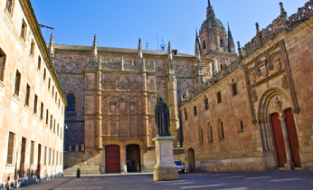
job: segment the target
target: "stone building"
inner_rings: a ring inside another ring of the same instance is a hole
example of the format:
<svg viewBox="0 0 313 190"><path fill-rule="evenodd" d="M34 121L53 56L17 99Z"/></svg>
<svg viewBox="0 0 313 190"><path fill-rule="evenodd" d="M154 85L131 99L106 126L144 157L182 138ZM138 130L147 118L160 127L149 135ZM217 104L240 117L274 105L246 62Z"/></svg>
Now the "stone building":
<svg viewBox="0 0 313 190"><path fill-rule="evenodd" d="M256 26L257 32L255 37L243 47L238 49L239 58L233 62L196 89L186 95L182 100L181 112L183 110L184 146L189 168L199 171L236 171L251 170L255 171L282 169L289 170L295 169L308 170L313 170L313 121L312 117L313 105L312 99L313 95L313 72L311 64L313 57L313 35L312 31L313 21L313 1L309 0L304 7L299 8L297 13L288 17L281 4L281 14L267 27L260 31L257 23Z"/></svg>
<svg viewBox="0 0 313 190"><path fill-rule="evenodd" d="M183 140L180 108L182 92L190 91L209 79L224 66L237 58L230 30L227 38L225 29L220 21L213 15L209 15L200 32L200 37L196 33L195 46L195 55L187 55L171 49L169 42L168 51L142 50L140 39L137 49L98 47L96 35L92 46L59 45L55 43L52 35L50 45L50 53L54 62L56 70L69 105L67 109L65 122L68 127L65 133L65 142L64 147L65 151L64 162L65 173L73 174L79 167L83 173L100 173L142 171L152 171L155 161L155 155L153 139L156 135L154 108L157 97L162 97L169 106L171 114L171 126L170 133L176 137L174 144L181 147ZM207 48L200 47L200 41L207 40ZM213 12L210 3L208 9Z"/></svg>
<svg viewBox="0 0 313 190"><path fill-rule="evenodd" d="M51 61L45 43L29 0L0 0L0 94L0 189L8 189L4 186L17 186L33 182L37 179L55 177L63 173L63 141L64 109L67 104Z"/></svg>

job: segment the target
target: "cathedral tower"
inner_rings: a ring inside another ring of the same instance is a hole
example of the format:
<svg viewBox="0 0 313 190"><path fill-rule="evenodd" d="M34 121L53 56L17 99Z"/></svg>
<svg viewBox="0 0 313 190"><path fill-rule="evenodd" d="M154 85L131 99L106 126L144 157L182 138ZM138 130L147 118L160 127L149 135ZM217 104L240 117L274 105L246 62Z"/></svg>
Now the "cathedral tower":
<svg viewBox="0 0 313 190"><path fill-rule="evenodd" d="M215 65L215 71L220 70L221 66L225 64L227 65L231 62L237 58L237 54L236 54L233 40L229 26L227 34L221 21L215 17L215 13L210 1L208 0L208 3L206 19L203 23L201 27L201 31L199 33L200 40L201 46L201 57L208 57L216 59L217 63Z"/></svg>

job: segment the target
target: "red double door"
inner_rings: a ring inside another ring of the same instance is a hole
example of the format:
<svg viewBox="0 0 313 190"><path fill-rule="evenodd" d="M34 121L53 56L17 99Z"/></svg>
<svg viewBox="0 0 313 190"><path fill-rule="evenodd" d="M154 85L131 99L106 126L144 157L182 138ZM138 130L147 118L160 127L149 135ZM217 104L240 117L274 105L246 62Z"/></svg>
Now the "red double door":
<svg viewBox="0 0 313 190"><path fill-rule="evenodd" d="M301 164L299 152L299 145L297 133L295 126L294 118L291 109L287 109L285 113L286 117L286 123L288 132L290 148L291 150L293 162L294 162L296 167L301 167ZM277 154L278 159L279 167L284 167L284 166L287 161L285 145L283 137L282 129L280 120L279 119L279 115L280 114L276 113L272 115L272 125L275 143Z"/></svg>
<svg viewBox="0 0 313 190"><path fill-rule="evenodd" d="M105 147L105 159L106 173L120 173L120 147L117 145L110 145Z"/></svg>

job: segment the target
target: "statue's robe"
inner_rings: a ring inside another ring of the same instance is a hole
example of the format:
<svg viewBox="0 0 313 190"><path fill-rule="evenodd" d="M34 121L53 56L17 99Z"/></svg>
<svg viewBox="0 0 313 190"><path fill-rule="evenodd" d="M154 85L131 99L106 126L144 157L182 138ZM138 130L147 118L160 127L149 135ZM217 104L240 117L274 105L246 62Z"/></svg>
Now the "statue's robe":
<svg viewBox="0 0 313 190"><path fill-rule="evenodd" d="M158 136L170 136L169 130L170 124L170 113L166 103L161 100L159 100L156 105L155 108L155 121L157 125L158 131Z"/></svg>

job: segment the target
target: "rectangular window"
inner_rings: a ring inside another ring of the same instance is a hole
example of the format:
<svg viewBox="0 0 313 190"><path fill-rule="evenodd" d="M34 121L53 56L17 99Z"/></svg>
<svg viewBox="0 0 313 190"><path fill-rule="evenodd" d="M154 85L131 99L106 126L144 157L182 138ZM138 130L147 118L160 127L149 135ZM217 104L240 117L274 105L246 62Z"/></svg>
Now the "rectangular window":
<svg viewBox="0 0 313 190"><path fill-rule="evenodd" d="M209 108L209 102L207 98L205 100L205 110L208 110Z"/></svg>
<svg viewBox="0 0 313 190"><path fill-rule="evenodd" d="M49 148L49 154L48 161L48 165L52 164L51 163L51 148Z"/></svg>
<svg viewBox="0 0 313 190"><path fill-rule="evenodd" d="M237 95L238 94L237 85L238 84L233 84L232 86L233 96Z"/></svg>
<svg viewBox="0 0 313 190"><path fill-rule="evenodd" d="M217 102L220 103L222 102L221 92L218 92L217 95Z"/></svg>
<svg viewBox="0 0 313 190"><path fill-rule="evenodd" d="M56 153L56 165L58 165L58 150Z"/></svg>
<svg viewBox="0 0 313 190"><path fill-rule="evenodd" d="M60 109L60 97L58 100L58 106Z"/></svg>
<svg viewBox="0 0 313 190"><path fill-rule="evenodd" d="M50 118L50 130L52 130L53 122L53 115L51 113Z"/></svg>
<svg viewBox="0 0 313 190"><path fill-rule="evenodd" d="M30 50L30 56L34 56L35 48L35 43L32 39Z"/></svg>
<svg viewBox="0 0 313 190"><path fill-rule="evenodd" d="M48 80L48 91L50 89L51 81L50 77Z"/></svg>
<svg viewBox="0 0 313 190"><path fill-rule="evenodd" d="M55 150L53 150L52 153L52 165L54 165L54 156Z"/></svg>
<svg viewBox="0 0 313 190"><path fill-rule="evenodd" d="M33 141L31 141L31 146L30 159L30 164L33 165L34 163L34 150L35 142Z"/></svg>
<svg viewBox="0 0 313 190"><path fill-rule="evenodd" d="M34 111L33 111L36 115L37 113L37 107L38 97L35 93L34 100Z"/></svg>
<svg viewBox="0 0 313 190"><path fill-rule="evenodd" d="M200 143L201 145L204 141L203 133L203 129L201 127L199 131L199 137L200 135L199 140L200 138Z"/></svg>
<svg viewBox="0 0 313 190"><path fill-rule="evenodd" d="M242 132L244 129L243 121L240 121L240 128Z"/></svg>
<svg viewBox="0 0 313 190"><path fill-rule="evenodd" d="M43 113L44 109L44 105L41 101L40 115L40 120L43 120Z"/></svg>
<svg viewBox="0 0 313 190"><path fill-rule="evenodd" d="M41 144L38 144L38 157L37 155L38 159L38 164L41 164Z"/></svg>
<svg viewBox="0 0 313 190"><path fill-rule="evenodd" d="M57 124L57 136L59 136L59 124Z"/></svg>
<svg viewBox="0 0 313 190"><path fill-rule="evenodd" d="M22 139L22 143L21 156L21 163L24 164L25 163L25 159L26 147L26 138L23 137Z"/></svg>
<svg viewBox="0 0 313 190"><path fill-rule="evenodd" d="M41 68L41 58L42 57L38 56L38 62L37 69L40 70Z"/></svg>
<svg viewBox="0 0 313 190"><path fill-rule="evenodd" d="M0 49L0 81L4 81L4 74L5 66L6 56L4 52L3 52L1 48Z"/></svg>
<svg viewBox="0 0 313 190"><path fill-rule="evenodd" d="M209 142L213 142L213 134L212 127L209 123L209 128L208 126L209 132L209 136L208 140Z"/></svg>
<svg viewBox="0 0 313 190"><path fill-rule="evenodd" d="M55 129L56 121L54 118L53 131L55 134Z"/></svg>
<svg viewBox="0 0 313 190"><path fill-rule="evenodd" d="M47 79L46 78L46 68L44 68L43 71L43 80Z"/></svg>
<svg viewBox="0 0 313 190"><path fill-rule="evenodd" d="M7 164L13 164L13 154L14 156L13 152L14 153L13 149L14 151L14 144L15 134L10 132L9 133L8 145L7 160Z"/></svg>
<svg viewBox="0 0 313 190"><path fill-rule="evenodd" d="M55 94L55 104L57 101L57 91Z"/></svg>
<svg viewBox="0 0 313 190"><path fill-rule="evenodd" d="M185 120L188 120L187 110L188 109L184 108Z"/></svg>
<svg viewBox="0 0 313 190"><path fill-rule="evenodd" d="M46 163L47 153L47 147L45 145L44 150L44 154L43 165L46 165L47 161Z"/></svg>
<svg viewBox="0 0 313 190"><path fill-rule="evenodd" d="M6 9L9 13L12 17L13 12L14 2L14 0L7 0L6 5Z"/></svg>
<svg viewBox="0 0 313 190"><path fill-rule="evenodd" d="M54 86L52 86L52 98L54 95Z"/></svg>
<svg viewBox="0 0 313 190"><path fill-rule="evenodd" d="M46 113L46 125L48 125L49 114L49 110L47 108Z"/></svg>
<svg viewBox="0 0 313 190"><path fill-rule="evenodd" d="M22 22L21 35L20 35L23 40L25 41L26 40L27 26L23 18Z"/></svg>
<svg viewBox="0 0 313 190"><path fill-rule="evenodd" d="M221 139L224 139L225 138L224 133L224 131L223 122L220 123L221 127L220 125L221 129Z"/></svg>
<svg viewBox="0 0 313 190"><path fill-rule="evenodd" d="M27 83L26 88L26 92L25 101L25 105L29 106L30 90L30 87Z"/></svg>
<svg viewBox="0 0 313 190"><path fill-rule="evenodd" d="M15 83L15 87L14 91L15 95L19 96L20 84L21 79L21 75L19 71L17 69L16 72Z"/></svg>
<svg viewBox="0 0 313 190"><path fill-rule="evenodd" d="M198 115L197 112L197 108L198 107L194 106L194 114L195 116Z"/></svg>

